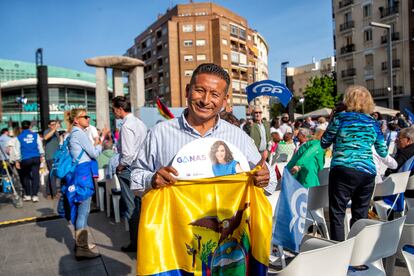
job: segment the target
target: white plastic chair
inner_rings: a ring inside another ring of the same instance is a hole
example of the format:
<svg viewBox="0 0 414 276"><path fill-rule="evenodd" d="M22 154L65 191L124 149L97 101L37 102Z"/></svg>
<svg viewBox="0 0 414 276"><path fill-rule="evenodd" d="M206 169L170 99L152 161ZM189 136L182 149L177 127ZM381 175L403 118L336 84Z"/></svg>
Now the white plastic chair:
<svg viewBox="0 0 414 276"><path fill-rule="evenodd" d="M99 201L99 205L100 211L104 212L104 208L105 206L104 201L105 187L100 185L100 182L104 182L105 180L105 176L104 169L99 169L98 172L98 177L97 182L98 184L97 199Z"/></svg>
<svg viewBox="0 0 414 276"><path fill-rule="evenodd" d="M403 228L398 248L397 255L397 256L401 258L402 256L402 250L403 246L407 244L414 245L414 208L407 210L406 217L406 219Z"/></svg>
<svg viewBox="0 0 414 276"><path fill-rule="evenodd" d="M409 177L407 185L406 190L414 190L414 175ZM407 209L410 209L414 207L414 198L409 198L405 197L405 201L406 203Z"/></svg>
<svg viewBox="0 0 414 276"><path fill-rule="evenodd" d="M391 207L382 200L374 201L374 205L379 217L384 220L388 220L389 212L395 204L398 198L400 193L403 193L406 189L410 173L410 171L406 172L395 173L390 175L381 183L378 183L375 187L374 197L380 197L399 194L396 198L392 207Z"/></svg>
<svg viewBox="0 0 414 276"><path fill-rule="evenodd" d="M307 214L307 218L305 224L306 231L313 222L313 225L321 226L322 235L326 238L330 239L328 229L324 214L324 208L329 207L329 202L328 185L323 185L321 186L317 186L309 188L308 197ZM315 232L315 226L314 229Z"/></svg>
<svg viewBox="0 0 414 276"><path fill-rule="evenodd" d="M120 192L121 190L119 180L116 174L114 174L112 179L114 183L114 187L112 190L112 200L113 204L115 221L116 223L120 223L120 209L119 204L121 196Z"/></svg>
<svg viewBox="0 0 414 276"><path fill-rule="evenodd" d="M390 257L396 253L404 222L406 218L405 216L391 221L383 222L367 219L362 219L355 222L348 236L348 239L355 237L355 242L350 265L353 266L367 265L368 269L363 271L350 273L350 275L376 275L374 276L386 275L382 261L382 258Z"/></svg>
<svg viewBox="0 0 414 276"><path fill-rule="evenodd" d="M350 239L340 243L333 243L330 241L325 242L320 239L312 238L307 240L302 244L301 251L289 264L289 265L282 270L278 272L277 276L307 275L330 276L341 276L346 275L354 244L354 239Z"/></svg>
<svg viewBox="0 0 414 276"><path fill-rule="evenodd" d="M404 248L404 250L402 250L402 254L404 258L407 265L407 266L410 276L414 276L414 254L413 254L405 249L407 248Z"/></svg>

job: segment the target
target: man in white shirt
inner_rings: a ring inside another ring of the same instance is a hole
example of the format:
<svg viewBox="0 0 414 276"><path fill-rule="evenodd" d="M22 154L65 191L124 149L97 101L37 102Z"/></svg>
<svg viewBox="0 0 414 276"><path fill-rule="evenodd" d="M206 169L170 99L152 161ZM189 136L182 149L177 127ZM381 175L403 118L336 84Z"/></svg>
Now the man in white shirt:
<svg viewBox="0 0 414 276"><path fill-rule="evenodd" d="M137 153L147 134L147 128L142 121L135 117L131 112L131 105L129 100L123 96L118 96L112 99L112 111L117 119L122 119L122 123L120 130L118 145L118 152L120 156L119 163L116 171L121 187L121 198L124 200L126 208L125 215L129 220L130 244L121 248L122 251L129 252L136 252L137 246L138 225L141 202L139 197L136 197L130 188L131 182L131 171L130 166L136 157Z"/></svg>
<svg viewBox="0 0 414 276"><path fill-rule="evenodd" d="M85 129L86 134L87 132L88 137L92 144L93 145L99 144L99 135L98 131L96 127L92 125L90 125L86 128Z"/></svg>
<svg viewBox="0 0 414 276"><path fill-rule="evenodd" d="M282 134L283 135L288 132L289 133L293 133L293 130L290 124L289 117L290 116L286 113L283 113L281 118L282 124L279 128Z"/></svg>

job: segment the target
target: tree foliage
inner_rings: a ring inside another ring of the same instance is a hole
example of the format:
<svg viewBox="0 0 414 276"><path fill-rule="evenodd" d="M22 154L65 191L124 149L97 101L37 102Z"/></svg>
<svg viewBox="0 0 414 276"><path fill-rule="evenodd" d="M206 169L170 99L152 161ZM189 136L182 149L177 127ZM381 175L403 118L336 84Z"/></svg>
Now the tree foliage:
<svg viewBox="0 0 414 276"><path fill-rule="evenodd" d="M322 108L333 108L338 100L340 98L336 95L335 88L335 79L331 76L323 76L321 77L315 77L309 80L310 82L305 89L304 93L305 103L305 113L316 110Z"/></svg>

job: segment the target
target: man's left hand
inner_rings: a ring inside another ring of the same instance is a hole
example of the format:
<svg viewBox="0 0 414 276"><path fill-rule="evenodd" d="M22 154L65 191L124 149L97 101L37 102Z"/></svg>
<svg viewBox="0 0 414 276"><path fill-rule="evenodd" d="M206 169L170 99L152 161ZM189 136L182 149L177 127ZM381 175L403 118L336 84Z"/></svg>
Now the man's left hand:
<svg viewBox="0 0 414 276"><path fill-rule="evenodd" d="M268 186L270 178L270 174L267 166L265 160L266 160L263 156L262 158L258 163L256 166L261 166L261 169L255 173L254 172L253 177L254 185L263 188L267 186Z"/></svg>

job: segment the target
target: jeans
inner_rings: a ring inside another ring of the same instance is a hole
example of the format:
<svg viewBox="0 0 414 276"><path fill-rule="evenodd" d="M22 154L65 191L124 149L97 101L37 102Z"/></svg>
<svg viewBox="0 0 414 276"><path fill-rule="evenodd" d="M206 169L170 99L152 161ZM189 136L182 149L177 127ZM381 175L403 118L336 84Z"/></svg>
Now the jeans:
<svg viewBox="0 0 414 276"><path fill-rule="evenodd" d="M127 168L117 173L121 188L121 198L124 202L126 207L125 215L128 220L129 224L130 238L131 244L135 246L137 245L138 227L140 215L141 203L141 198L137 197L133 193L130 188L130 180L131 172L129 168Z"/></svg>
<svg viewBox="0 0 414 276"><path fill-rule="evenodd" d="M375 175L358 171L354 169L340 166L330 169L329 180L329 213L331 237L332 240L340 241L344 241L345 237L344 232L344 219L346 210L349 200L352 200L351 210L352 216L350 224L351 226L359 219L367 218L370 200L375 186Z"/></svg>
<svg viewBox="0 0 414 276"><path fill-rule="evenodd" d="M46 191L47 195L51 195L51 196L55 197L57 193L57 190L56 177L51 174L52 167L53 163L53 160L46 160L46 162L49 173L48 181L46 187Z"/></svg>
<svg viewBox="0 0 414 276"><path fill-rule="evenodd" d="M89 198L85 200L78 204L77 214L75 226L75 230L78 230L83 229L87 227L87 222L90 210L91 201L91 197L89 197Z"/></svg>
<svg viewBox="0 0 414 276"><path fill-rule="evenodd" d="M27 159L21 161L21 173L24 190L26 196L37 196L39 189L40 176L39 172L40 166L40 157L35 157Z"/></svg>

